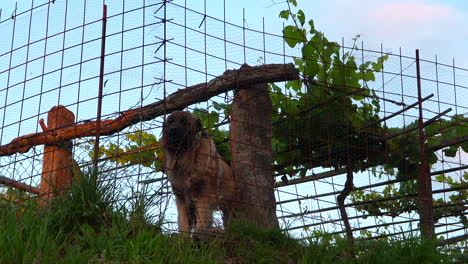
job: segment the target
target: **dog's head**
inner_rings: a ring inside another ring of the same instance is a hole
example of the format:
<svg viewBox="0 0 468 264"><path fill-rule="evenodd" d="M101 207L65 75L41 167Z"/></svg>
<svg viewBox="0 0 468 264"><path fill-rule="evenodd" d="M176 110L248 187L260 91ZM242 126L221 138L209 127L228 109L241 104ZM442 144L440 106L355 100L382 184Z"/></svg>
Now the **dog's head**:
<svg viewBox="0 0 468 264"><path fill-rule="evenodd" d="M190 112L176 111L169 116L164 123L163 128L163 140L167 149L173 153L178 152L180 153L186 151L191 147L193 143L196 138L197 133L201 131L202 127L201 120L192 115Z"/></svg>

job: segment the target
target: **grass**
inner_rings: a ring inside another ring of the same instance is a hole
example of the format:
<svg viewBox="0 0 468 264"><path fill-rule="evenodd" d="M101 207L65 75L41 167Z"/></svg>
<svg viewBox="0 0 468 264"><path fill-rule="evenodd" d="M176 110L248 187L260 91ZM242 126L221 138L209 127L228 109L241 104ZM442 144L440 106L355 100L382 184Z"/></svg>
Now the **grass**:
<svg viewBox="0 0 468 264"><path fill-rule="evenodd" d="M97 183L97 175L89 173L74 182L68 195L56 200L46 209L33 206L23 209L13 205L1 204L0 217L0 263L454 263L449 255L437 250L433 241L422 241L415 238L391 241L387 240L362 242L357 244L355 250L357 257L350 257L346 241L342 238L324 236L301 242L289 237L279 230L266 230L241 222L235 223L226 230L224 237L191 239L177 234L166 234L161 232L158 226L149 222L145 217L141 205L133 213L124 207L116 208L113 204L112 186Z"/></svg>

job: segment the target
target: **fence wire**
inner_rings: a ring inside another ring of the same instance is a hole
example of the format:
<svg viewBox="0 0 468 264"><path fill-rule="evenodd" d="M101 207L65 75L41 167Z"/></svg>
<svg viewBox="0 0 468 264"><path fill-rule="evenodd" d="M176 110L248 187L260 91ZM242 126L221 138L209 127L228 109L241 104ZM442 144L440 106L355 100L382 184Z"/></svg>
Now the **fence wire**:
<svg viewBox="0 0 468 264"><path fill-rule="evenodd" d="M182 89L210 81L231 69L238 69L245 63L251 66L278 63L289 63L301 57L300 50L289 48L280 33L265 32L265 19L243 17L242 24L230 23L228 18L240 14L229 14L224 1L222 16L206 14L206 5L195 10L188 6L186 1L113 1L107 4L105 49L102 55L103 2L97 1L36 1L22 11L17 7L9 17L4 13L0 19L0 114L1 118L0 141L2 148L18 137L43 132L40 122L52 107L62 105L74 113L77 125L118 118L123 112L161 101ZM273 154L290 155L291 159L273 164L277 215L282 229L299 238L307 238L321 233L346 234L346 228L337 201L351 172L345 167L336 164L347 159L367 161L368 165L353 173L353 191L344 201L351 231L357 239L365 239L418 234L419 212L414 206L417 192L402 192L403 183L414 180L398 178L385 167L384 160L369 162L372 156L388 158L395 151L383 142L377 150L371 141L373 130L364 128L365 141L349 142L348 150L333 148L336 142L323 140L313 133L306 134L308 127L295 127L291 120L305 120L313 109L328 109L333 101L323 101L283 120L273 120L273 130L289 125L282 133L291 140L279 150L273 146ZM341 50L353 54L357 62L374 61L383 56L388 56L381 71L375 73L375 80L365 83L375 93L367 99L380 101L379 124L387 128L399 127L403 130L379 139L385 142L392 138L402 137L418 129L415 125L422 114L425 126L445 120L454 120L460 135L454 140L435 142L437 162L430 167L436 235L448 239L467 235L466 207L467 203L468 154L458 145L467 143L467 127L468 69L440 63L437 57L432 60L420 59L420 79L416 67L415 55L404 55L402 50L392 53L366 49L364 43L346 45L343 40ZM116 190L115 202L130 205L140 196L148 198L150 214L168 231L177 231L177 216L170 186L164 173L158 169L158 144L166 112L155 118L136 123L112 134L99 135L98 167L102 173L100 182L111 182ZM1 184L25 190L23 185L35 188L23 197L1 196L19 204L41 196L40 189L46 145L33 145L24 153L2 153L0 160ZM230 91L189 106L185 110L197 112L210 126L207 131L219 146L229 141L229 135L213 131L229 131L230 115L220 109L232 103L234 94ZM72 157L83 170L93 166L95 135L73 139ZM333 134L347 129L338 117L329 115L319 118L326 121L331 139L337 136ZM292 101L307 89L304 85L294 95L280 82L281 92L271 89L271 94L283 94ZM295 164L293 159L298 151L305 163ZM328 155L315 155L320 148L328 148ZM417 80L421 82L422 98L418 97ZM446 133L456 133L451 128L447 126ZM393 206L399 206L402 211L397 213ZM221 221L218 213L216 217L219 226ZM305 140L298 144L298 136ZM418 146L419 142L407 142Z"/></svg>

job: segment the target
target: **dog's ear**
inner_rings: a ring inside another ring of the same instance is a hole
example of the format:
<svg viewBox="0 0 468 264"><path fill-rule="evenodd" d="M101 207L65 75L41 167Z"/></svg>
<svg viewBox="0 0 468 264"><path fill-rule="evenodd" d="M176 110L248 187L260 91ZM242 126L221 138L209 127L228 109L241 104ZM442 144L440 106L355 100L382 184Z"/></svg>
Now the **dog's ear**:
<svg viewBox="0 0 468 264"><path fill-rule="evenodd" d="M203 127L202 122L200 118L197 118L196 121L196 128L197 132L199 132L203 130Z"/></svg>

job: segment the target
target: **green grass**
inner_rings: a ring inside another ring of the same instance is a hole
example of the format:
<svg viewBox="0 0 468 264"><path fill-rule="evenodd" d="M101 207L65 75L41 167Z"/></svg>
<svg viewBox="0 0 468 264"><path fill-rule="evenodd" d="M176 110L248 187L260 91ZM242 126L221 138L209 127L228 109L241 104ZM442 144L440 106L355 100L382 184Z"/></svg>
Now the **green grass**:
<svg viewBox="0 0 468 264"><path fill-rule="evenodd" d="M137 201L134 212L123 207L117 209L113 204L114 198L110 184L104 185L98 184L96 175L89 173L82 178L75 181L69 194L55 201L47 208L29 207L25 209L12 205L0 204L0 263L453 263L447 255L436 249L434 241L422 241L415 238L391 241L386 240L361 242L356 244L354 251L357 256L351 258L345 239L326 236L301 242L291 238L278 230L266 230L241 222L232 224L222 237L209 237L192 239L176 234L163 234L157 225L151 223L144 215L144 202Z"/></svg>

